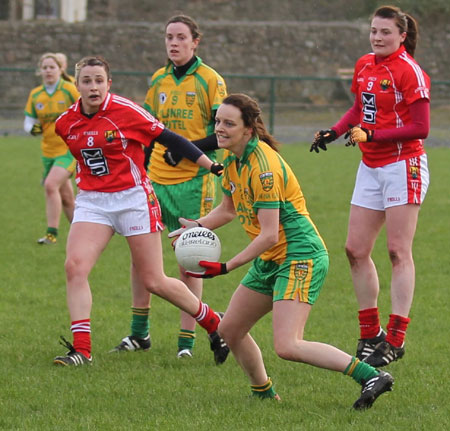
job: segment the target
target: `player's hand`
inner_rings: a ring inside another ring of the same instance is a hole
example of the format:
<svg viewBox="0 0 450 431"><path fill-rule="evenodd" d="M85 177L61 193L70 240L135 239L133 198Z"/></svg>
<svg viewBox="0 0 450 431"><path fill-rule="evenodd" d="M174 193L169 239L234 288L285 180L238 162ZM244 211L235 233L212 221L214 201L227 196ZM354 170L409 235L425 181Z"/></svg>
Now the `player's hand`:
<svg viewBox="0 0 450 431"><path fill-rule="evenodd" d="M180 161L182 160L183 156L177 153L174 153L170 151L168 149L164 152L163 157L165 162L169 165L173 167L177 166Z"/></svg>
<svg viewBox="0 0 450 431"><path fill-rule="evenodd" d="M198 221L181 217L178 220L181 226L182 227L178 229L169 233L168 236L170 238L175 238L179 236L187 230L196 227L202 227L202 226ZM172 242L173 247L175 244L176 240Z"/></svg>
<svg viewBox="0 0 450 431"><path fill-rule="evenodd" d="M354 146L359 143L370 142L372 141L373 135L373 130L370 130L366 128L358 127L352 127L352 128L348 130L345 136L345 137L349 141L344 145L349 146Z"/></svg>
<svg viewBox="0 0 450 431"><path fill-rule="evenodd" d="M219 177L223 174L224 167L223 164L216 162L215 162L211 165L210 169L211 173Z"/></svg>
<svg viewBox="0 0 450 431"><path fill-rule="evenodd" d="M337 139L337 134L335 130L331 129L326 129L328 130L321 130L315 133L313 142L310 149L310 152L314 151L319 154L319 148L323 150L323 151L327 151L327 149L326 144L330 143L335 140Z"/></svg>
<svg viewBox="0 0 450 431"><path fill-rule="evenodd" d="M228 272L227 268L226 263L215 262L203 261L199 261L199 265L207 269L202 273L186 271L186 275L196 278L212 278L219 275L227 274Z"/></svg>
<svg viewBox="0 0 450 431"><path fill-rule="evenodd" d="M31 135L35 136L39 135L43 133L42 125L39 123L35 123L30 131Z"/></svg>

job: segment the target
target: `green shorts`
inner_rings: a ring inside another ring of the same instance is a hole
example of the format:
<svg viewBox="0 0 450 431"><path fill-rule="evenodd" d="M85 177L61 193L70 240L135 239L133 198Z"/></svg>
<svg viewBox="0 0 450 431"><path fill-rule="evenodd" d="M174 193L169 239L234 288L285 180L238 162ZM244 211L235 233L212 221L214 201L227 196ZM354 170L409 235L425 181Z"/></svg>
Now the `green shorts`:
<svg viewBox="0 0 450 431"><path fill-rule="evenodd" d="M76 165L76 161L70 152L71 151L66 151L68 152L60 156L49 158L51 157L41 157L44 169L42 178L44 181L53 166L56 166L64 168L72 174L75 170Z"/></svg>
<svg viewBox="0 0 450 431"><path fill-rule="evenodd" d="M242 280L241 284L257 292L272 296L273 302L281 300L296 300L313 305L318 297L328 271L329 263L329 259L327 254L321 254L309 259L287 259L280 265L272 261L264 261L258 257L253 262L252 266Z"/></svg>
<svg viewBox="0 0 450 431"><path fill-rule="evenodd" d="M217 188L218 182L216 177L210 174L199 177L196 177L189 181L183 182L178 184L164 185L156 183L152 183L159 202L160 204L163 222L167 227L170 232L179 228L180 226L178 219L180 217L191 219L197 219L207 214L213 209L217 193Z"/></svg>

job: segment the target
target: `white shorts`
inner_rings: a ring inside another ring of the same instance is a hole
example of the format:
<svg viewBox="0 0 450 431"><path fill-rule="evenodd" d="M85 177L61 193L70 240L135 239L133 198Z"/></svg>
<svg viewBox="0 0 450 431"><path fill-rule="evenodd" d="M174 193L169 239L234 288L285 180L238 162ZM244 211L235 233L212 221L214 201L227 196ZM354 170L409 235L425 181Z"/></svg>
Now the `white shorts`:
<svg viewBox="0 0 450 431"><path fill-rule="evenodd" d="M429 174L426 153L418 157L414 157L377 168L370 168L361 161L358 170L354 189L351 204L370 209L377 210L384 210L390 207L409 204L416 204L420 205L424 200L429 184Z"/></svg>
<svg viewBox="0 0 450 431"><path fill-rule="evenodd" d="M164 230L164 226L161 220L161 211L158 202L151 186L147 189L147 185L141 185L122 191L105 193L107 192L88 191L80 190L76 197L74 215L72 223L83 222L88 222L101 224L109 226L116 232L123 236L131 236Z"/></svg>

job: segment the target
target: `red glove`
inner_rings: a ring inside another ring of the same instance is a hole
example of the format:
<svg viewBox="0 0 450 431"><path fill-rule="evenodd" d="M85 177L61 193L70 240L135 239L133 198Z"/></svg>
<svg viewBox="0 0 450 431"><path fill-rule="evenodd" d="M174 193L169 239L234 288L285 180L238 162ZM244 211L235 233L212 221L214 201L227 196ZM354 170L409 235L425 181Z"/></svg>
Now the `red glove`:
<svg viewBox="0 0 450 431"><path fill-rule="evenodd" d="M186 271L186 275L191 276L195 278L212 278L216 276L229 273L226 266L226 263L215 262L203 261L199 261L199 265L207 269L203 273L193 272Z"/></svg>

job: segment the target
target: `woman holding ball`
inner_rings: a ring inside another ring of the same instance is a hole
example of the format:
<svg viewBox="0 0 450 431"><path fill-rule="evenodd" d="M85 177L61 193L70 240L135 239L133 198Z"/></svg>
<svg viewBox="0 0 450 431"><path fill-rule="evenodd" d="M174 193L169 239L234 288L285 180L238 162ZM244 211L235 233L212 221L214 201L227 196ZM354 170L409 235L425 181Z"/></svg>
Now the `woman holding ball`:
<svg viewBox="0 0 450 431"><path fill-rule="evenodd" d="M215 129L219 148L224 148L223 200L220 205L196 221L180 219L180 223L184 226L168 236L181 235L186 228L201 225L211 230L224 225L237 217L251 239L250 245L225 263L204 261L199 263L206 270L201 273L190 272L190 276L207 278L224 274L251 261L252 265L233 295L228 308L219 326L219 332L232 351L237 361L250 380L252 393L257 397L279 399L266 372L260 349L249 333L252 327L266 314L273 311L274 348L281 358L341 372L351 377L362 386L361 396L354 404L355 409L369 408L380 394L392 389L393 377L332 346L303 339L304 329L312 306L317 299L328 270L328 255L326 247L309 215L300 186L291 169L278 152L278 143L267 131L262 120L260 108L254 100L243 94L232 94L224 99L216 114Z"/></svg>

